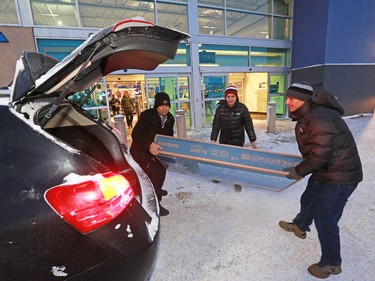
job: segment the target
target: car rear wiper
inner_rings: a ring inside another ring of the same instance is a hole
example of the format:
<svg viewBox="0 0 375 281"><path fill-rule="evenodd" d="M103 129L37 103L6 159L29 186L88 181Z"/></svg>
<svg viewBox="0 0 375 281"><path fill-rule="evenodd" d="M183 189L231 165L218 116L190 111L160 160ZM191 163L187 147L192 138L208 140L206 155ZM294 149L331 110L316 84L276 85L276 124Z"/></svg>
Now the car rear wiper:
<svg viewBox="0 0 375 281"><path fill-rule="evenodd" d="M102 41L98 41L100 42L97 42L95 48L87 59L81 66L79 70L75 76L64 88L64 89L59 96L55 102L44 116L40 123L41 128L43 128L47 122L51 119L55 112L58 107L68 94L69 93L72 86L76 81L77 78L82 71L86 68L89 63L91 59L98 49L102 44Z"/></svg>

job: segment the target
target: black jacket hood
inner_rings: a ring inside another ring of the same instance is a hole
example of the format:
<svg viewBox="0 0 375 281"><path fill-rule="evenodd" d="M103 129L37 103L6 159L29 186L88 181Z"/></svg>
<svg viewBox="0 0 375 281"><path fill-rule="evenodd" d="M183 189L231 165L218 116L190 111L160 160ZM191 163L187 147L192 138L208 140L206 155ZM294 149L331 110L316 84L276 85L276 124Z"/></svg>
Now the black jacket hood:
<svg viewBox="0 0 375 281"><path fill-rule="evenodd" d="M321 106L325 107L330 108L336 111L342 116L344 113L344 109L343 107L339 102L336 97L326 90L321 87L319 88L314 89L313 96L308 100L298 109L294 112L289 112L289 116L292 120L296 120L300 117L298 116L303 116L306 110L311 106Z"/></svg>

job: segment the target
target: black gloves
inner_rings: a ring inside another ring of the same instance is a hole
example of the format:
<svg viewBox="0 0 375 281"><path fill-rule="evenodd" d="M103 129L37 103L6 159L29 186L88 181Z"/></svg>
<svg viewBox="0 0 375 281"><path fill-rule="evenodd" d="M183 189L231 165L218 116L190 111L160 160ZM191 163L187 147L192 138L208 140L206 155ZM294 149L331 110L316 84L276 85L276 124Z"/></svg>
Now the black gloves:
<svg viewBox="0 0 375 281"><path fill-rule="evenodd" d="M283 171L288 172L289 173L285 176L289 179L299 180L303 178L304 177L300 177L296 172L295 167L288 167L283 169Z"/></svg>

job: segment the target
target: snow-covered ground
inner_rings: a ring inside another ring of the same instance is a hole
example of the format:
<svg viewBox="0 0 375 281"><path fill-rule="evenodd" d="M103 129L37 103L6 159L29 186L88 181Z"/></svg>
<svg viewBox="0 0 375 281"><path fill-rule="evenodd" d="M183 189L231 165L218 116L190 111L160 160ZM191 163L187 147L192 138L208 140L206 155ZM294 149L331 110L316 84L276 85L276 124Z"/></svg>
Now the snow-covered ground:
<svg viewBox="0 0 375 281"><path fill-rule="evenodd" d="M170 215L161 219L160 245L157 259L149 281L180 281L184 280L205 281L248 281L274 281L319 280L308 274L307 267L320 260L320 247L315 226L307 235L307 239L303 240L278 228L278 220L291 220L299 210L299 199L307 182L306 178L280 193L248 187L243 187L241 192L236 192L233 185L222 183L213 183L207 180L168 172L164 187L170 193L162 200L162 205L170 210ZM340 222L343 265L341 274L329 277L329 280L362 281L374 281L375 248L375 118L370 115L345 118L355 136L361 157L364 171L364 180L350 198ZM257 142L259 149L295 154L299 155L294 136L294 122L287 120L277 120L276 134L267 134L265 121L254 120L258 139ZM188 132L188 138L209 141L210 129Z"/></svg>

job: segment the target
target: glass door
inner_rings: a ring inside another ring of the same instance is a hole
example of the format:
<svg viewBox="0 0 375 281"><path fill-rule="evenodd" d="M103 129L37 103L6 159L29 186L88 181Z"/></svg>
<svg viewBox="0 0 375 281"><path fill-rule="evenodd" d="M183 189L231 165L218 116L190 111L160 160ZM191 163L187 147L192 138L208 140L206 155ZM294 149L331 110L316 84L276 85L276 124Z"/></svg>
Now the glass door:
<svg viewBox="0 0 375 281"><path fill-rule="evenodd" d="M202 74L202 98L203 106L202 110L203 116L202 115L203 123L203 127L208 127L212 126L213 119L216 109L217 104L219 101L224 99L224 93L227 86L228 78L228 74Z"/></svg>
<svg viewBox="0 0 375 281"><path fill-rule="evenodd" d="M276 103L276 114L280 116L284 116L286 115L285 94L286 89L288 80L288 76L285 74L270 74L269 77L269 101L277 102Z"/></svg>
<svg viewBox="0 0 375 281"><path fill-rule="evenodd" d="M146 75L145 78L146 86L146 90L147 108L153 107L154 101L154 96L159 92L164 92L168 94L170 98L171 102L171 106L170 111L176 117L176 111L181 109L185 110L186 123L186 127L189 128L192 126L191 101L190 80L190 75L183 75L179 74L175 75L162 75Z"/></svg>
<svg viewBox="0 0 375 281"><path fill-rule="evenodd" d="M111 94L108 91L105 78L102 78L95 86L91 86L84 91L80 92L76 92L74 95L70 95L68 99L80 106L81 106L96 118L104 121L111 125L111 114L109 108L109 104L108 102Z"/></svg>

